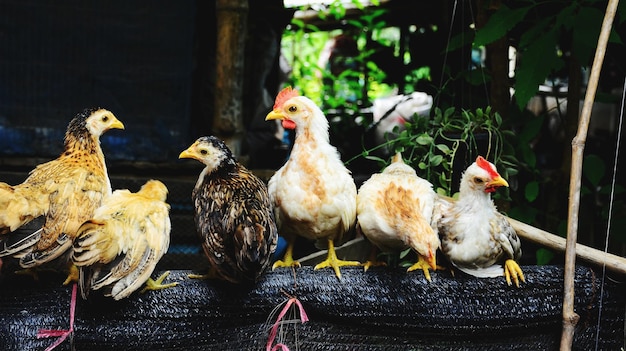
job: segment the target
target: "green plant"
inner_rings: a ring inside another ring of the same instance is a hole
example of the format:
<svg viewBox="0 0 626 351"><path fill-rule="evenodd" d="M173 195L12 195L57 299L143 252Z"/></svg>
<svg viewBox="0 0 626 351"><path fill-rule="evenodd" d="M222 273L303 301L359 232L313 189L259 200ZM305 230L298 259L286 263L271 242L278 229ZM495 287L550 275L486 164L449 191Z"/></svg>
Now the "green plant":
<svg viewBox="0 0 626 351"><path fill-rule="evenodd" d="M377 161L383 166L388 164L388 160L378 155L376 151L386 150L391 153L402 152L405 161L419 171L420 175L432 183L438 193L445 195L452 195L458 184L459 173L480 154L495 163L502 176L506 178L517 174L517 161L510 141L514 134L510 129L504 128L501 116L490 108L458 111L452 107L445 110L435 108L432 118L415 115L411 122L405 122L403 130L395 129L386 142L371 149L363 151L360 156Z"/></svg>

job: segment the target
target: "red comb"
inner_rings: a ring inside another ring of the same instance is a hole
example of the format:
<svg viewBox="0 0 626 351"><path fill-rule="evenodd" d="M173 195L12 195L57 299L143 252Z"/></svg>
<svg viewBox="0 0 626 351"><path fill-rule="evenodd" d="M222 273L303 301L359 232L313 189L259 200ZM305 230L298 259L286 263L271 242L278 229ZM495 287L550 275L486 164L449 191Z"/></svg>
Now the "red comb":
<svg viewBox="0 0 626 351"><path fill-rule="evenodd" d="M498 172L494 169L488 161L481 156L478 156L476 160L477 165L488 172L491 178L499 177L500 176Z"/></svg>
<svg viewBox="0 0 626 351"><path fill-rule="evenodd" d="M285 88L279 92L275 100L275 105L274 103L273 109L276 109L283 105L285 101L286 101L293 97L298 96L299 96L299 92L296 90L291 88L291 87L287 87Z"/></svg>

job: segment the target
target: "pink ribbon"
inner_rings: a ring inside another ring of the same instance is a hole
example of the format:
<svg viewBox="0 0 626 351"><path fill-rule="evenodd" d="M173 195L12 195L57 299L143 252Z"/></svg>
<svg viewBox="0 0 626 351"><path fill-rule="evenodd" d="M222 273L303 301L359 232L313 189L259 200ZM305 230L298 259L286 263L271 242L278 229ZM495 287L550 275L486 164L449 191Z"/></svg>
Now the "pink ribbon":
<svg viewBox="0 0 626 351"><path fill-rule="evenodd" d="M290 351L286 345L279 343L272 347L272 345L276 337L276 336L280 322L288 311L292 304L296 304L299 309L300 317L302 323L309 321L308 317L302 305L298 299L292 296L287 302L279 314L276 321L273 325L270 333L266 347L266 351L276 351L281 350L286 351Z"/></svg>
<svg viewBox="0 0 626 351"><path fill-rule="evenodd" d="M44 350L49 351L54 349L64 341L74 330L74 323L76 302L77 288L77 283L73 284L70 306L70 326L68 330L55 330L43 329L39 330L37 334L37 338L41 338L60 337L57 341Z"/></svg>

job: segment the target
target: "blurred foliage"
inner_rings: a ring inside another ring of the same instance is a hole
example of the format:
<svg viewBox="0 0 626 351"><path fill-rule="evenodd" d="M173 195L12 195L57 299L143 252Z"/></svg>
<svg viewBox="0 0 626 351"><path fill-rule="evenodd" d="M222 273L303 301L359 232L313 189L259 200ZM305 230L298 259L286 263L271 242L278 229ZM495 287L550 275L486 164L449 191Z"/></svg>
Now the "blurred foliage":
<svg viewBox="0 0 626 351"><path fill-rule="evenodd" d="M475 34L472 42L474 47L482 47L498 39L506 36L516 48L519 61L515 70L514 84L516 104L521 111L536 93L540 84L544 83L551 74L564 68L572 56L584 66L590 66L596 47L604 15L606 1L598 0L555 0L551 1L517 0L502 2L491 16L483 28L479 28L476 32L463 33L471 38ZM622 43L619 35L613 30L610 38L611 42ZM616 20L623 21L626 17L622 15ZM625 11L622 5L621 12Z"/></svg>
<svg viewBox="0 0 626 351"><path fill-rule="evenodd" d="M395 129L393 135L389 136L387 142L377 146L372 149L363 151L361 156L379 162L381 168L389 164L389 159L374 155L377 149L387 149L392 154L402 151L404 160L415 168L420 176L431 182L439 194L453 196L453 189L459 185L453 182L453 173L459 174L462 169L474 161L477 156L481 155L494 163L502 176L506 179L517 174L517 163L511 141L515 139L514 133L509 129L505 128L502 118L499 113L492 111L489 106L485 109L479 108L472 111L467 110L457 111L453 106L443 111L436 107L432 117L415 115L410 122L405 122L403 130Z"/></svg>

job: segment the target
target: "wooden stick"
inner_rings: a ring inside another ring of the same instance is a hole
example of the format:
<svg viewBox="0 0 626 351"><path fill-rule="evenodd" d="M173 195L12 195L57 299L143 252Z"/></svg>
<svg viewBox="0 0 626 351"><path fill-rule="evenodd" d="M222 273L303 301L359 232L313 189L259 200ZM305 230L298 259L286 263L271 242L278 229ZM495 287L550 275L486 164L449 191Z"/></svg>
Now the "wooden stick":
<svg viewBox="0 0 626 351"><path fill-rule="evenodd" d="M551 233L542 230L511 218L507 218L517 233L519 237L536 243L555 250L562 251L566 251L566 239ZM576 244L576 256L581 259L593 264L600 266L606 265L606 268L618 273L626 274L626 258L608 253L580 244Z"/></svg>
<svg viewBox="0 0 626 351"><path fill-rule="evenodd" d="M606 48L619 0L609 0L603 22L590 75L580 119L578 131L572 142L572 160L570 177L568 221L565 260L563 308L563 327L560 350L565 351L571 350L576 325L580 317L574 310L574 276L579 209L580 205L580 192L582 168L584 148L591 114Z"/></svg>

